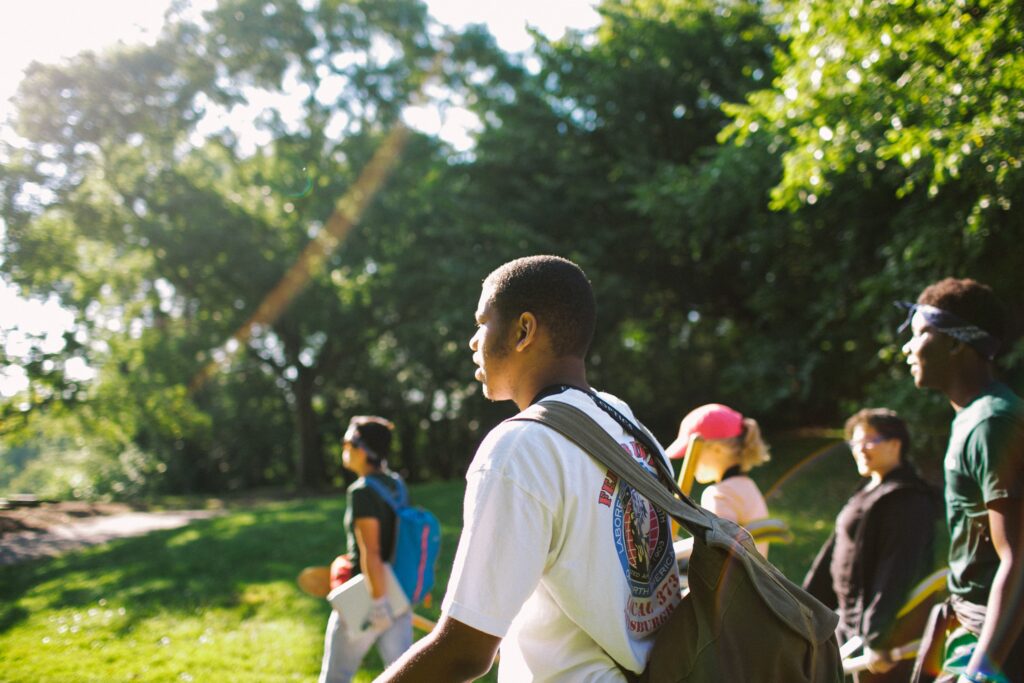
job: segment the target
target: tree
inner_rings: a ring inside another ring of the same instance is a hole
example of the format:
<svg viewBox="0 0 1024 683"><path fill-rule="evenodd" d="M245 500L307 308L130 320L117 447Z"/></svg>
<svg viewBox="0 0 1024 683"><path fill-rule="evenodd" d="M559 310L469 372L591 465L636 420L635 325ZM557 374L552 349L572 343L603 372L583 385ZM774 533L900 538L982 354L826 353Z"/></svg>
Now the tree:
<svg viewBox="0 0 1024 683"><path fill-rule="evenodd" d="M324 2L308 8L296 2L264 3L239 0L222 3L204 16L204 28L181 21L171 23L158 45L80 57L68 66L34 66L20 91L18 127L26 143L4 150L3 216L7 225L3 269L27 293L56 293L64 305L77 311L79 346L63 352L84 354L102 372L92 395L65 397L101 406L104 393L123 387L121 411L132 398L140 404L129 438L158 450L169 442L184 455L180 488L216 488L237 480L249 485L282 476L280 468L248 453L278 449L284 432L239 428L248 422L241 408L257 410L257 425L279 425L277 415L285 405L292 414L299 456L294 469L301 484L314 487L326 482L325 433L337 434L338 397L362 381L373 388L373 350L396 320L367 312L392 309L374 289L381 274L409 252L386 246L408 240L412 216L426 217L424 187L436 188L439 146L419 138L406 145L398 180L385 192L406 197L406 202L377 202L343 250L311 262L290 308L247 328L245 323L308 244L335 216L337 200L352 186L397 119L433 51L426 33L424 7L416 2ZM270 145L250 151L232 130L197 133L204 111L233 105L267 92L306 94L297 115L270 110L257 124L270 135ZM168 434L145 405L164 405L167 392L204 418L191 430L187 421L170 421ZM210 366L249 378L245 381L196 382ZM56 373L40 368L32 373L35 387ZM285 401L256 400L275 385ZM227 361L239 345L245 358L233 365ZM318 90L329 80L332 93ZM277 446L260 442L270 435Z"/></svg>
<svg viewBox="0 0 1024 683"><path fill-rule="evenodd" d="M1019 194L1019 9L1010 3L946 4L727 0L605 0L596 32L538 41L529 56L504 55L480 26L457 33L438 29L415 0L224 1L195 25L176 18L156 46L83 55L65 66L34 66L19 95L17 124L24 141L0 148L0 216L6 224L0 273L31 296L55 296L77 316L61 350L35 345L21 361L33 381L29 393L1 406L7 440L22 435L18 461L49 461L66 445L100 454L102 478L131 470L174 490L218 490L292 481L311 487L340 482L338 435L351 414L384 413L398 424L399 450L392 463L412 478L458 475L480 436L511 408L480 401L467 346L480 279L503 261L529 253L560 253L581 263L595 282L600 310L591 381L622 394L664 439L672 435L681 415L699 402L727 401L770 427L833 422L875 396L918 411L899 363L894 300L945 274L973 274L992 283L1022 311L1016 252L1022 236L1021 218L1005 207ZM461 154L400 124L403 108L426 89L472 109L484 124L474 150ZM227 117L260 100L274 103L253 114L258 139L231 129ZM68 363L85 359L99 374L92 383L75 379ZM1010 369L1024 370L1024 344L1009 353ZM358 208L356 225L338 205Z"/></svg>
<svg viewBox="0 0 1024 683"><path fill-rule="evenodd" d="M772 190L772 206L801 223L804 216L823 222L841 249L824 250L815 267L837 270L843 277L822 294L832 302L832 322L847 335L854 352L846 355L859 374L836 368L835 375L857 378L867 391L848 386L840 392L850 400L865 395L888 399L895 383L905 382L893 328L897 319L891 301L913 297L927 282L949 275L972 276L992 284L1007 300L1017 321L1024 321L1024 307L1015 253L1024 235L1024 222L1011 205L1023 188L1021 170L1024 62L1020 47L1024 33L1024 9L1015 2L864 2L853 0L825 4L796 0L783 3L777 23L789 46L777 53L777 75L770 88L751 94L746 104L726 108L735 119L725 137L742 145L767 135L782 153L782 176ZM1021 370L1024 350L1020 344L1007 355L1011 372Z"/></svg>
<svg viewBox="0 0 1024 683"><path fill-rule="evenodd" d="M750 177L767 192L761 178L773 174L768 160L715 159L716 136L728 122L722 103L739 101L770 76L775 34L763 19L759 2L604 2L599 7L604 22L594 35L571 34L561 41L538 40L538 72L505 58L484 65L494 76L476 88L477 110L485 126L475 150L467 211L479 206L479 220L518 237L502 255L510 257L531 251L557 252L579 260L594 281L599 301L599 328L592 356L592 381L622 393L665 436L688 405L715 397L742 395L749 382L722 383L731 336L724 336L747 316L749 290L733 285L741 263L752 279L763 275L769 252L758 255L739 239L772 218L752 223L749 214L767 214ZM745 395L743 400L753 406L757 398ZM759 246L771 238L757 236Z"/></svg>

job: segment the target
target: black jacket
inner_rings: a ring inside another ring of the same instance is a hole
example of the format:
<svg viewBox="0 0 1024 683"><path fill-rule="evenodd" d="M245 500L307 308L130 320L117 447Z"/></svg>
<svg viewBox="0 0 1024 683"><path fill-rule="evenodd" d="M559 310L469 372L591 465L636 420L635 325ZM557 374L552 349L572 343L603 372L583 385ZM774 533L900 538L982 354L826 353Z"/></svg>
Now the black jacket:
<svg viewBox="0 0 1024 683"><path fill-rule="evenodd" d="M856 633L873 649L890 648L903 643L893 641L892 628L896 615L914 587L933 567L935 524L941 507L937 492L918 475L911 465L901 465L888 474L879 486L869 493L864 503L864 514L855 533L852 577L851 595L859 613L859 623L855 625ZM838 604L830 569L836 536L834 531L816 557L803 583L803 588L834 610Z"/></svg>

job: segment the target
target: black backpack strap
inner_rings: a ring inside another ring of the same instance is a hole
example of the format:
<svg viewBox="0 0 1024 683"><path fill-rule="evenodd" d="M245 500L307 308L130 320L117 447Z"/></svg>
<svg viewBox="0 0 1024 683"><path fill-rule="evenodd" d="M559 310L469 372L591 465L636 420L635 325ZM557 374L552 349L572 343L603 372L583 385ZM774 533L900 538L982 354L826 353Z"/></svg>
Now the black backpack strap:
<svg viewBox="0 0 1024 683"><path fill-rule="evenodd" d="M713 528L711 518L695 503L678 489L671 477L662 471L668 468L663 461L660 449L651 444L644 444L655 462L660 476L656 477L635 460L602 428L585 412L576 407L560 401L546 401L530 406L510 420L539 422L557 431L595 458L655 505L673 517L693 535L702 537ZM644 435L653 440L645 430Z"/></svg>

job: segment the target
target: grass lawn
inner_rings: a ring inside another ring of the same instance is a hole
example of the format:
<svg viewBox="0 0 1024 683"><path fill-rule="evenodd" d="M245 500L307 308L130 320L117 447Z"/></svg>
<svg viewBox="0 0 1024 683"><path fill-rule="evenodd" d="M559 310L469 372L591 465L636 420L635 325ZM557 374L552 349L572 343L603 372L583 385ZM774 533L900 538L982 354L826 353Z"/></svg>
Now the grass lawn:
<svg viewBox="0 0 1024 683"><path fill-rule="evenodd" d="M142 681L250 682L315 681L322 653L323 631L330 611L326 602L305 595L295 586L295 577L306 564L327 564L344 544L342 533L343 497L267 504L191 524L187 527L124 540L56 559L0 568L0 681L7 683L54 683ZM433 610L419 610L436 619L461 525L462 482L448 482L414 487L415 500L433 509L443 523L443 546ZM359 680L370 681L383 667L372 650Z"/></svg>
<svg viewBox="0 0 1024 683"><path fill-rule="evenodd" d="M265 504L178 529L125 540L56 559L0 568L0 681L11 683L53 683L143 681L271 682L316 680L329 605L300 592L293 580L303 566L327 563L342 544L343 497L332 498ZM858 479L847 452L841 446L797 471L768 501L772 514L787 521L798 539L793 544L773 546L769 558L798 583ZM420 611L435 619L459 536L463 484L459 481L413 486L413 500L435 511L443 525L443 547L433 609ZM773 461L752 473L765 492L807 455L836 442L821 439L790 439L773 443ZM360 680L370 681L382 668L375 652L370 653Z"/></svg>
<svg viewBox="0 0 1024 683"><path fill-rule="evenodd" d="M769 548L769 558L788 578L800 584L814 557L833 529L835 517L860 481L850 454L838 434L835 439L815 438L776 439L771 441L772 460L752 471L751 475L765 495L770 515L785 520L794 535L794 542L787 544L775 544Z"/></svg>

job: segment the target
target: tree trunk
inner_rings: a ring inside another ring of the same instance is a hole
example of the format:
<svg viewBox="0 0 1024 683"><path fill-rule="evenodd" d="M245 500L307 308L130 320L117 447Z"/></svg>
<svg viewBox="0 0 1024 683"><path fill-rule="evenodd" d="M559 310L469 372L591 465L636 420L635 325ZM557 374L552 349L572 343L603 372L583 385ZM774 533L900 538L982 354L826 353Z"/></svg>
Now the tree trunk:
<svg viewBox="0 0 1024 683"><path fill-rule="evenodd" d="M327 483L327 476L323 451L323 441L319 428L317 416L313 408L313 398L315 374L308 370L300 367L298 376L292 387L295 400L294 406L298 439L298 458L296 472L296 480L300 487L306 489L322 489Z"/></svg>
<svg viewBox="0 0 1024 683"><path fill-rule="evenodd" d="M411 482L416 482L422 479L419 465L417 435L419 428L416 421L406 420L398 423L397 427L401 444L400 461L403 476Z"/></svg>

